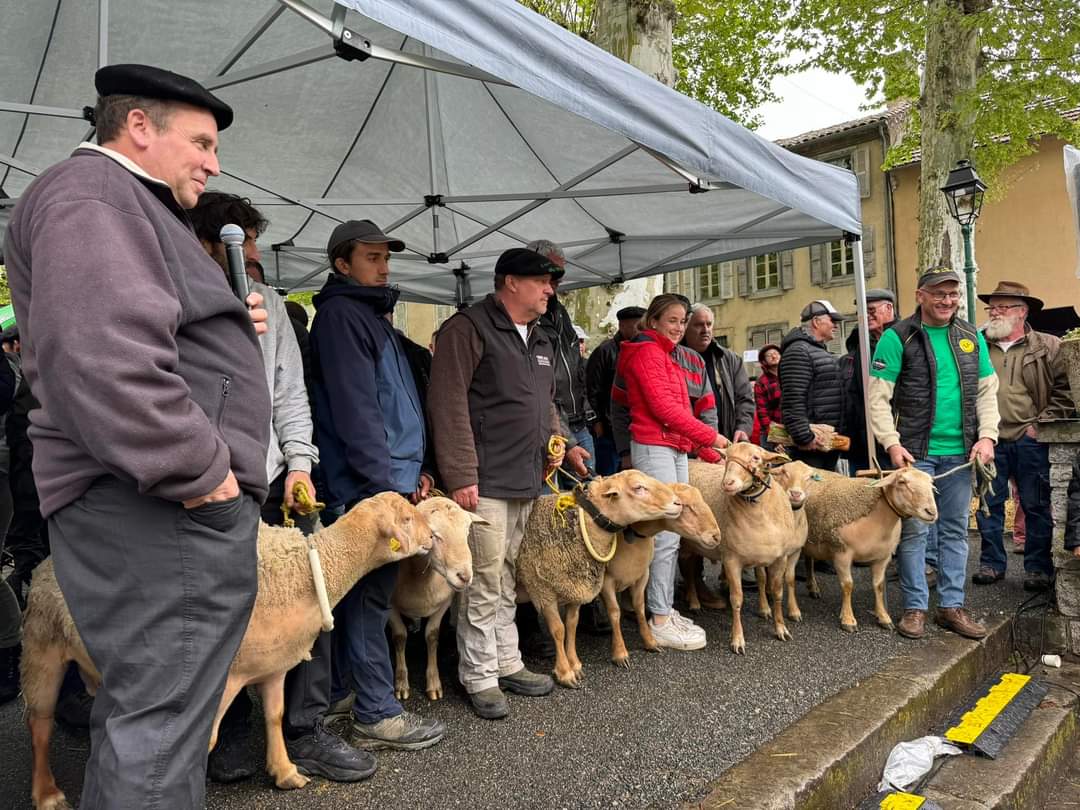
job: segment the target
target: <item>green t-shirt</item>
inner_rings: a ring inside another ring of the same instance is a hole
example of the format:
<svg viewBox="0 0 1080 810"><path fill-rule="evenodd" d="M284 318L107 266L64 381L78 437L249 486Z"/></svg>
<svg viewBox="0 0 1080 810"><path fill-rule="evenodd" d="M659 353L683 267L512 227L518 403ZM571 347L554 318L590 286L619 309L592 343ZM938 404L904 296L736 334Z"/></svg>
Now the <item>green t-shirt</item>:
<svg viewBox="0 0 1080 810"><path fill-rule="evenodd" d="M961 455L965 452L961 408L962 400L959 371L949 343L947 326L922 325L928 336L935 356L937 371L937 382L935 416L929 437L928 456ZM904 347L896 332L890 328L884 332L877 345L870 371L871 376L895 383L900 374ZM995 373L981 331L978 335L979 371L980 379Z"/></svg>

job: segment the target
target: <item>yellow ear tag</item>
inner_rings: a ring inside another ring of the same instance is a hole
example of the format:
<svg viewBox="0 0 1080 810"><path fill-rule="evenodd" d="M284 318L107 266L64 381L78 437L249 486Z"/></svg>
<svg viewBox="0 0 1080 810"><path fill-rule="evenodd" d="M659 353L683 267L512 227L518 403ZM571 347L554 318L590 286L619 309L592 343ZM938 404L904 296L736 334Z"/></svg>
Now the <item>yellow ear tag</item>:
<svg viewBox="0 0 1080 810"><path fill-rule="evenodd" d="M391 537L389 545L391 552L397 552L401 550L402 546L401 542L395 537Z"/></svg>

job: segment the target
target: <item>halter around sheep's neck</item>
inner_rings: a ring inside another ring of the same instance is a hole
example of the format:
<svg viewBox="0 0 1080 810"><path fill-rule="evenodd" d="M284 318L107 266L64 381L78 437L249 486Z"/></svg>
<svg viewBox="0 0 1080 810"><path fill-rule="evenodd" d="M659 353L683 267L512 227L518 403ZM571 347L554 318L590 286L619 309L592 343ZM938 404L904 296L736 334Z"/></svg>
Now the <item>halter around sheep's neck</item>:
<svg viewBox="0 0 1080 810"><path fill-rule="evenodd" d="M772 480L771 472L766 471L763 476L757 471L751 468L746 464L740 460L729 455L726 460L725 469L725 476L727 464L734 463L743 468L750 476L752 481L756 483L759 487L755 491L751 493L744 490L734 493L745 501L751 503L756 503L771 486Z"/></svg>

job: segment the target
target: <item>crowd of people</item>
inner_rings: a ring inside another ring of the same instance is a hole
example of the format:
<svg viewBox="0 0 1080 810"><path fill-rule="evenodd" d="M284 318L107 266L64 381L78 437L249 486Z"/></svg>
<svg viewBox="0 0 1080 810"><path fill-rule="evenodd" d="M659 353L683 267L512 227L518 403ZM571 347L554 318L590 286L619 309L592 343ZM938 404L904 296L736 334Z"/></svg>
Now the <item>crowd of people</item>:
<svg viewBox="0 0 1080 810"><path fill-rule="evenodd" d="M20 603L32 567L48 553L79 631L103 678L88 719L91 743L81 807L202 808L206 778L237 781L255 770L246 757L251 702L243 695L230 706L207 764L211 723L256 594L256 537L259 520L278 525L302 488L324 501L323 526L375 493L393 491L415 503L439 490L483 518L470 535L474 576L455 608L458 677L477 716L494 721L510 714L508 694L542 698L554 682L523 664L516 621L515 557L533 504L556 468L569 480L634 467L664 482L686 482L689 457L720 463L730 442L756 441L772 449L780 426L791 457L834 471L842 455L828 437L849 435L848 470L911 464L936 475L973 461L997 463L990 517L979 517L983 553L974 582L991 586L1005 575L1002 508L1013 478L1026 519L1024 587L1041 590L1052 582L1047 451L1036 439L1038 420L1071 410L1056 340L1025 325L1042 302L1008 281L986 297L989 320L983 332L958 317L959 277L950 268L929 268L919 279L914 314L897 321L894 293L869 291L870 385L864 393L857 335L850 335L845 357L828 351L841 316L828 300L811 300L784 341L758 349L759 376L714 337L714 311L674 293L617 312L617 330L585 358L583 337L557 295L567 259L558 245L545 239L503 252L494 267L494 291L441 324L428 351L395 328L391 256L407 246L366 219L335 226L325 247L331 271L314 301L314 321L264 283L257 240L269 223L248 199L204 189L218 172L217 135L232 123L232 109L191 79L149 66L121 65L97 71L96 138L30 184L11 217L4 249L20 332L3 333L9 363L0 363L0 403L9 403L5 495L16 495L8 540L16 549L15 588L0 587L0 698L16 694ZM365 575L335 608L335 627L288 676L283 724L289 755L302 772L345 782L374 773L377 749L418 750L440 742L446 725L404 709L396 698L386 628L398 568L392 563ZM964 608L970 478L955 474L939 481L937 525L905 520L898 565L904 612L897 630L911 639L923 636L934 574L939 625L974 639L986 631ZM690 651L706 646L706 632L674 607L678 535L657 536L646 599L658 645ZM243 303L230 292L221 226L239 224L252 292ZM94 312L96 340L85 340L85 313ZM877 444L867 453L864 402ZM317 529L313 516L297 520L305 534Z"/></svg>

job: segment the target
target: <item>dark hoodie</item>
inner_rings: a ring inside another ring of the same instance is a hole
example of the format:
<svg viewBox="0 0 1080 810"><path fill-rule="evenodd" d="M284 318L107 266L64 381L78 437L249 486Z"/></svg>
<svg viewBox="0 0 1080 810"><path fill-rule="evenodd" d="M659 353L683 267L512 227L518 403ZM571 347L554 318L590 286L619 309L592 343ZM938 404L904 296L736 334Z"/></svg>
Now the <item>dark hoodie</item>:
<svg viewBox="0 0 1080 810"><path fill-rule="evenodd" d="M825 344L811 336L804 326L792 330L782 341L779 375L781 387L781 408L784 425L794 442L799 445L808 445L814 438L810 424L828 424L841 431L843 423L844 393L837 357L828 351Z"/></svg>
<svg viewBox="0 0 1080 810"><path fill-rule="evenodd" d="M361 286L342 274L332 273L321 291L313 298L316 314L310 336L314 384L316 442L320 449L321 467L327 485L327 506L350 505L363 498L385 491L411 494L418 485L425 448L424 418L411 368L391 323L385 316L393 311L399 295L398 288Z"/></svg>
<svg viewBox="0 0 1080 810"><path fill-rule="evenodd" d="M845 389L845 433L851 438L851 448L848 454L853 473L859 469L868 469L870 465L867 452L865 422L865 396L860 365L859 332L856 328L849 335L846 341L847 354L840 360L842 377ZM876 450L879 466L883 469L890 469L892 465L887 452L875 442ZM869 354L873 357L879 338L872 333L869 336ZM894 320L885 325L886 330L896 321Z"/></svg>

